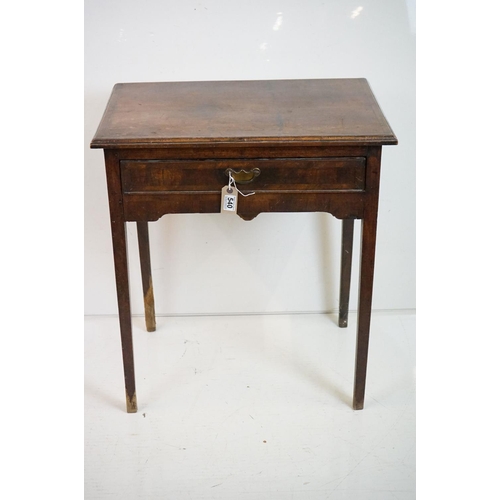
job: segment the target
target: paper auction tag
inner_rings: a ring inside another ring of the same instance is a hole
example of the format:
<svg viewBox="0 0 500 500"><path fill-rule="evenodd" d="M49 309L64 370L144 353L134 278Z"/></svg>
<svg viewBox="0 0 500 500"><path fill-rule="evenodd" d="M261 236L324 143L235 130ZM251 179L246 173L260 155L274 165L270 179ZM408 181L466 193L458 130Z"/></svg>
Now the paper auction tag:
<svg viewBox="0 0 500 500"><path fill-rule="evenodd" d="M221 212L230 212L237 213L238 191L232 186L223 186L221 193Z"/></svg>

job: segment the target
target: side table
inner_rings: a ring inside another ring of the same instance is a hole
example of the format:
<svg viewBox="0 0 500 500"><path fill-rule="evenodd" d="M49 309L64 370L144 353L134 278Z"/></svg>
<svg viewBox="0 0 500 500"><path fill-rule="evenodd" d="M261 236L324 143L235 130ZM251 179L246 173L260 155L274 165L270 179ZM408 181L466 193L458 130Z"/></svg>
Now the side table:
<svg viewBox="0 0 500 500"><path fill-rule="evenodd" d="M157 220L165 214L190 213L216 213L222 210L223 190L237 187L240 193L255 195L237 197L236 214L248 221L263 212L327 212L342 220L342 241L339 306L339 327L347 327L354 219L362 220L360 276L353 409L363 409L364 402L372 297L382 145L397 145L397 139L383 115L365 78L305 80L129 83L116 84L90 148L104 149L108 191L125 383L127 412L137 412L127 256L126 223L133 220L137 225L147 331L155 331L155 312L149 249L148 222Z"/></svg>

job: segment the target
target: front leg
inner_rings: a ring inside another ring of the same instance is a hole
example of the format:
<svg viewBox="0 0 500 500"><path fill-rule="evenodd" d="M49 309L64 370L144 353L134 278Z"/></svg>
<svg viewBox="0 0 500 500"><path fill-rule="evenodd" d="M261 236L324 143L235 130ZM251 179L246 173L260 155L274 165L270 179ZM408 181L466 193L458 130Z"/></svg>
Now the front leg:
<svg viewBox="0 0 500 500"><path fill-rule="evenodd" d="M367 176L366 187L367 195L362 222L361 235L361 248L358 315L356 352L353 406L355 410L363 409L364 403L371 315L376 241L378 204L378 190L380 170L380 147L367 157Z"/></svg>
<svg viewBox="0 0 500 500"><path fill-rule="evenodd" d="M126 405L128 413L136 413L137 409L133 347L131 313L129 287L126 241L126 223L119 220L112 220L112 236L115 267L115 273L117 292L119 319L125 382L126 396Z"/></svg>
<svg viewBox="0 0 500 500"><path fill-rule="evenodd" d="M356 410L363 409L365 392L370 327L374 269L376 228L376 217L370 217L362 221L362 232L361 255L358 313L358 326L356 352L354 392L353 405Z"/></svg>
<svg viewBox="0 0 500 500"><path fill-rule="evenodd" d="M132 326L129 285L126 224L123 212L119 165L119 160L113 152L105 151L106 165L106 171L108 187L111 227L117 296L123 362L125 383L127 413L133 413L137 412L134 360L132 334Z"/></svg>

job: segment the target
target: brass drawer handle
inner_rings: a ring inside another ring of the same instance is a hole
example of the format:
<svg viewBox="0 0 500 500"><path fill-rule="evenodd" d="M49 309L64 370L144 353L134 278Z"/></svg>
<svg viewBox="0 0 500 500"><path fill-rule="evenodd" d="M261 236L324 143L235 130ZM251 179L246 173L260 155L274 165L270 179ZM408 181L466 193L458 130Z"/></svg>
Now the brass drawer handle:
<svg viewBox="0 0 500 500"><path fill-rule="evenodd" d="M240 170L236 171L231 168L225 169L225 175L229 177L230 172L235 182L241 184L247 184L252 182L255 178L259 176L261 172L259 168L254 168L249 171L245 170Z"/></svg>

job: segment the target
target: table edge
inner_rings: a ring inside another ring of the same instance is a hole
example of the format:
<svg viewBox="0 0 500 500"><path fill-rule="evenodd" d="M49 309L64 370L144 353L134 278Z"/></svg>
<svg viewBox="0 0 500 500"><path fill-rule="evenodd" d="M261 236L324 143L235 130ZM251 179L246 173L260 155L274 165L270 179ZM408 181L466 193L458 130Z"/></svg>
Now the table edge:
<svg viewBox="0 0 500 500"><path fill-rule="evenodd" d="M368 145L372 146L397 145L398 141L397 137L393 135L387 136L366 136L362 138L356 137L325 137L319 138L315 137L283 138L276 137L256 138L180 138L149 141L141 139L132 140L128 139L93 139L90 144L90 149L118 149L141 148L157 148L177 146L238 146L253 147L257 146L274 147L290 145L301 146L353 146Z"/></svg>

